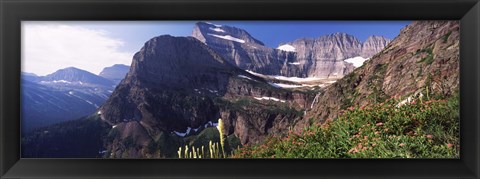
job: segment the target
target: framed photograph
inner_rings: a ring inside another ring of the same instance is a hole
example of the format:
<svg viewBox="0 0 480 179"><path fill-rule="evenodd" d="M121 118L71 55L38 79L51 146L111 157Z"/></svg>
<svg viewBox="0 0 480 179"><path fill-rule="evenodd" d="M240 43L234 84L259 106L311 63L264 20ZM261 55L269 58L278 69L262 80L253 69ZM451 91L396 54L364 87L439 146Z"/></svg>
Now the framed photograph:
<svg viewBox="0 0 480 179"><path fill-rule="evenodd" d="M1 23L0 134L0 178L7 178L283 178L479 178L479 83L480 3L476 0L450 1L309 1L132 1L128 0L58 1L6 1L0 1Z"/></svg>

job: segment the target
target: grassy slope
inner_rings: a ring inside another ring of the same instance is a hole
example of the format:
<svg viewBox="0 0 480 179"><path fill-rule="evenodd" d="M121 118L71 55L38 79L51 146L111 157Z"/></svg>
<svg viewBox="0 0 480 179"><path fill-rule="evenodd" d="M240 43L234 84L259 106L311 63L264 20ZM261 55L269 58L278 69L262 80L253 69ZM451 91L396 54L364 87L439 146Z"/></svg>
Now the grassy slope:
<svg viewBox="0 0 480 179"><path fill-rule="evenodd" d="M357 107L352 107L342 112L338 119L330 121L323 125L313 125L300 133L291 132L285 137L271 137L260 145L246 146L235 152L234 158L459 158L459 99L456 95L445 100L431 99L416 100L414 104L407 105L397 108L398 100L390 99L385 102L369 106Z"/></svg>

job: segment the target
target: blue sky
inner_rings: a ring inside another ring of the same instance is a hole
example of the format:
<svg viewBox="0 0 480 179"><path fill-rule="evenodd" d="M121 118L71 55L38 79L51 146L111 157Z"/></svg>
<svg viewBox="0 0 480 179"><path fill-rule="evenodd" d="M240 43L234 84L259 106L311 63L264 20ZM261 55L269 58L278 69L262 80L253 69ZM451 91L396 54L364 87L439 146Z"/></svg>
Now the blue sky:
<svg viewBox="0 0 480 179"><path fill-rule="evenodd" d="M46 75L59 69L74 66L97 74L105 67L115 64L125 64L130 65L133 54L139 50L145 42L153 37L165 34L176 36L190 36L196 21L34 21L23 21L22 26L22 71L34 73L38 75ZM257 39L263 42L268 46L275 48L281 43L289 42L301 38L313 38L338 32L344 32L355 36L361 41L372 35L378 35L393 39L397 36L402 28L411 23L411 21L208 21L217 24L232 26L244 29Z"/></svg>
<svg viewBox="0 0 480 179"><path fill-rule="evenodd" d="M312 38L330 34L337 32L344 32L355 36L362 42L366 40L368 36L375 35L380 35L392 39L396 37L402 28L411 23L411 21L208 21L216 24L232 26L244 29L254 37L263 42L267 46L275 48L281 43L293 41L299 38ZM129 50L138 50L148 40L153 37L165 34L169 34L175 36L190 36L194 26L197 21L151 21L137 22L132 21L128 22L91 22L85 23L84 27L99 29L103 29L111 32L111 36L117 38L122 38L129 43L123 48Z"/></svg>

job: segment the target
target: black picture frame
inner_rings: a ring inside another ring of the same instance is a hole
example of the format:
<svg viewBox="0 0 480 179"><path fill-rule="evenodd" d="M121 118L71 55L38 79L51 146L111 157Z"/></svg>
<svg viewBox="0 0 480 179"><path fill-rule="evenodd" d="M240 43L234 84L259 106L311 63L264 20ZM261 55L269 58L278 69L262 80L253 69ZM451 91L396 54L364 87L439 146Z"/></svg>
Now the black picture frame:
<svg viewBox="0 0 480 179"><path fill-rule="evenodd" d="M476 0L325 0L198 0L51 0L0 0L0 39L1 43L0 78L0 178L220 178L478 178L480 174L480 140L479 136L480 68L480 2ZM461 20L461 44L460 48L461 58L461 159L218 159L214 160L164 159L157 160L137 159L20 159L20 82L21 36L20 25L22 20L198 20Z"/></svg>

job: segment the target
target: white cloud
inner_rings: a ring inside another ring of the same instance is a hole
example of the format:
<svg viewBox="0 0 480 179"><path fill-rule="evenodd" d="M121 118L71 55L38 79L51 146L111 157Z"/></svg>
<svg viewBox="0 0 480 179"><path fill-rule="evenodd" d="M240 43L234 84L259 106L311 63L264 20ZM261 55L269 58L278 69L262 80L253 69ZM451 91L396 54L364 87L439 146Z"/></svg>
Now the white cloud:
<svg viewBox="0 0 480 179"><path fill-rule="evenodd" d="M116 39L108 36L108 32L103 30L90 29L79 26L70 25L48 22L22 22L22 71L34 73L38 75L46 75L54 72L59 69L73 66L97 74L105 67L115 64L123 64L130 65L133 56L133 52L120 51L119 48L125 44L121 39Z"/></svg>

